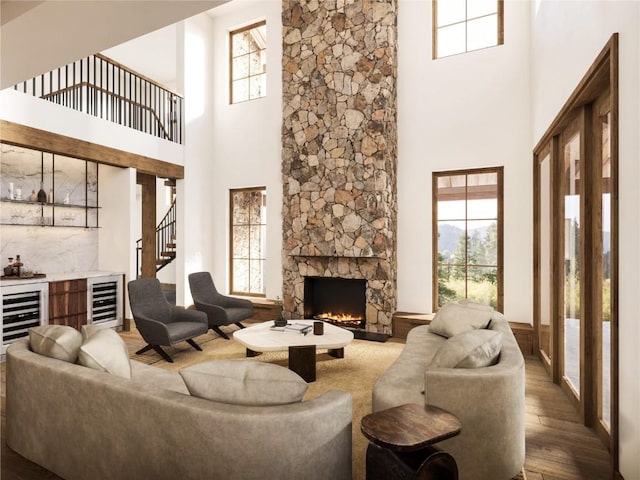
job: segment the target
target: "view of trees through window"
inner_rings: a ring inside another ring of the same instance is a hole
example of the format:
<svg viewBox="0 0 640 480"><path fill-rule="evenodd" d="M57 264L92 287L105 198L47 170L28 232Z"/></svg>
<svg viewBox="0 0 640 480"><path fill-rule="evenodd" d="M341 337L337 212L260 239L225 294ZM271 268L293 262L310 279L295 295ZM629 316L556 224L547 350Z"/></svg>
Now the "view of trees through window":
<svg viewBox="0 0 640 480"><path fill-rule="evenodd" d="M265 290L263 274L266 255L266 190L263 186L258 188L231 190L230 194L231 214L231 294L265 296Z"/></svg>
<svg viewBox="0 0 640 480"><path fill-rule="evenodd" d="M502 182L502 168L495 168L475 171L434 173L434 245L437 268L433 270L437 278L433 281L437 286L434 303L435 309L450 301L468 298L501 309L501 264L502 220L501 216Z"/></svg>
<svg viewBox="0 0 640 480"><path fill-rule="evenodd" d="M266 22L263 21L230 33L231 57L231 96L230 100L231 104L266 97Z"/></svg>

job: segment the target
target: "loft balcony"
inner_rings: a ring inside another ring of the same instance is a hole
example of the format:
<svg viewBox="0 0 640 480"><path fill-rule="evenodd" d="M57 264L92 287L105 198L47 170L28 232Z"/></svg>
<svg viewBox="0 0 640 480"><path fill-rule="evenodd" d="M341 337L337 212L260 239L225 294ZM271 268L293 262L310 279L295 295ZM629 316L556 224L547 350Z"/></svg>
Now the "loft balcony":
<svg viewBox="0 0 640 480"><path fill-rule="evenodd" d="M18 91L127 127L180 144L183 144L183 96L101 54L95 54L18 84L12 87Z"/></svg>

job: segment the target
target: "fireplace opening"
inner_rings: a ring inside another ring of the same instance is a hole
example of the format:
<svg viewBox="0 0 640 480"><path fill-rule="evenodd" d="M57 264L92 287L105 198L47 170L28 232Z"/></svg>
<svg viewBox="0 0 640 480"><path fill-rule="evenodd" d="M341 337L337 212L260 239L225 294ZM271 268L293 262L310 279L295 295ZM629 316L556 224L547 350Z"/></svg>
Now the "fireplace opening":
<svg viewBox="0 0 640 480"><path fill-rule="evenodd" d="M305 277L304 284L304 317L323 320L344 327L364 330L366 322L366 299L365 295L366 285L366 279L351 279L327 277Z"/></svg>

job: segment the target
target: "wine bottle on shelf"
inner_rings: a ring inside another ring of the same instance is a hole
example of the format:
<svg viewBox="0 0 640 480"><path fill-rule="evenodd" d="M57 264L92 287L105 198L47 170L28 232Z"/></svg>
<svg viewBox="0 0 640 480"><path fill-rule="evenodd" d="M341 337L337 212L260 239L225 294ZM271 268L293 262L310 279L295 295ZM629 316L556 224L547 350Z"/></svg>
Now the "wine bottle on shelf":
<svg viewBox="0 0 640 480"><path fill-rule="evenodd" d="M41 182L40 188L37 194L37 201L41 203L47 203L47 195L43 187L43 182Z"/></svg>
<svg viewBox="0 0 640 480"><path fill-rule="evenodd" d="M33 202L37 201L37 196L35 190L36 189L32 189L32 194L31 194L29 199L32 203Z"/></svg>
<svg viewBox="0 0 640 480"><path fill-rule="evenodd" d="M54 192L52 187L49 191L48 202L48 203L53 204L54 202Z"/></svg>

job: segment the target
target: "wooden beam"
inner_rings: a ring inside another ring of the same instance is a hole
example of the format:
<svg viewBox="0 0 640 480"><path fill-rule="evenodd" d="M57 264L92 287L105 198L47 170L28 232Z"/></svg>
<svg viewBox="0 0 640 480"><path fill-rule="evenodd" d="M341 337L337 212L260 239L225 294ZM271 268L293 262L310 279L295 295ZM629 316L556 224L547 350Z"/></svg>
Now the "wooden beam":
<svg viewBox="0 0 640 480"><path fill-rule="evenodd" d="M137 173L137 183L142 185L142 253L141 278L156 278L156 178L151 175Z"/></svg>
<svg viewBox="0 0 640 480"><path fill-rule="evenodd" d="M140 172L164 178L184 179L184 167L179 165L101 145L7 121L0 119L0 142L8 144L76 158L84 160L88 160L107 165L124 168L134 168Z"/></svg>

